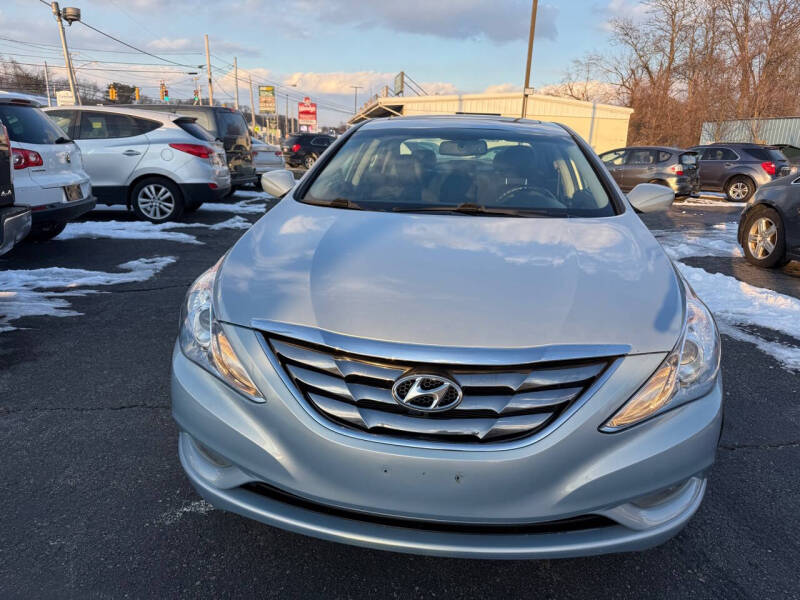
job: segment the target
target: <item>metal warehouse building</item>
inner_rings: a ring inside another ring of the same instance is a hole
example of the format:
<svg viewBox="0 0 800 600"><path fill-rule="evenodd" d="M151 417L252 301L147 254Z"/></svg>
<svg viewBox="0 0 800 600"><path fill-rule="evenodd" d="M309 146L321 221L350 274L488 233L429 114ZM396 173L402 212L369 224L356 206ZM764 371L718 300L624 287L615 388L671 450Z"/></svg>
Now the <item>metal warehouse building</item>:
<svg viewBox="0 0 800 600"><path fill-rule="evenodd" d="M626 145L629 119L634 109L546 95L528 94L527 119L558 122L570 127L588 141L597 152L601 152ZM468 113L484 113L515 117L520 117L523 97L521 93L412 96L392 96L372 97L348 123L354 124L367 119L396 116Z"/></svg>
<svg viewBox="0 0 800 600"><path fill-rule="evenodd" d="M717 142L736 142L774 144L789 144L800 147L800 117L783 117L781 118L747 119L712 122L705 122L702 127L700 144L707 144Z"/></svg>

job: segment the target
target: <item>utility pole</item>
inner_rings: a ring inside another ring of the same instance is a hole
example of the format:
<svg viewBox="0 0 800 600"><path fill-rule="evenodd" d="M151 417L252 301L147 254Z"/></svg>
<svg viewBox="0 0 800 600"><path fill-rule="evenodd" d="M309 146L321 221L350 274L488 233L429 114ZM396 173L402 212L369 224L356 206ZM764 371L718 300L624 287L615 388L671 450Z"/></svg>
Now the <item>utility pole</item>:
<svg viewBox="0 0 800 600"><path fill-rule="evenodd" d="M48 72L48 68L46 60L44 62L44 74L46 89L48 103L48 107L52 107L52 103L50 95L49 79Z"/></svg>
<svg viewBox="0 0 800 600"><path fill-rule="evenodd" d="M357 112L357 99L358 91L359 89L363 89L363 86L351 85L350 87L354 89L354 114L358 113Z"/></svg>
<svg viewBox="0 0 800 600"><path fill-rule="evenodd" d="M208 78L209 105L210 106L214 106L213 97L213 91L212 74L210 60L209 41L208 36L209 35L205 34L205 46L206 62Z"/></svg>
<svg viewBox="0 0 800 600"><path fill-rule="evenodd" d="M289 97L287 93L285 97L286 103L286 112L285 133L287 138L290 132L290 125L289 102Z"/></svg>
<svg viewBox="0 0 800 600"><path fill-rule="evenodd" d="M253 130L255 131L256 123L256 107L254 101L254 97L252 83L252 79L251 74L248 73L248 84L250 96L251 109L252 125ZM237 110L238 108L238 91L237 93Z"/></svg>
<svg viewBox="0 0 800 600"><path fill-rule="evenodd" d="M530 86L530 79L532 59L532 54L534 39L535 27L538 5L538 0L533 0L532 7L527 58L525 81L523 91L521 118L526 118L528 97Z"/></svg>
<svg viewBox="0 0 800 600"><path fill-rule="evenodd" d="M56 19L59 30L65 62L65 66L68 72L70 88L75 102L80 106L82 103L78 91L74 70L68 49L61 13L58 2L51 2L51 8L52 12Z"/></svg>
<svg viewBox="0 0 800 600"><path fill-rule="evenodd" d="M237 57L234 57L234 67L235 89L235 97L234 95L235 103L235 108L238 112L239 108L239 87L238 70L238 66ZM250 86L251 93L252 95L252 83ZM252 97L251 99L251 105L252 103Z"/></svg>

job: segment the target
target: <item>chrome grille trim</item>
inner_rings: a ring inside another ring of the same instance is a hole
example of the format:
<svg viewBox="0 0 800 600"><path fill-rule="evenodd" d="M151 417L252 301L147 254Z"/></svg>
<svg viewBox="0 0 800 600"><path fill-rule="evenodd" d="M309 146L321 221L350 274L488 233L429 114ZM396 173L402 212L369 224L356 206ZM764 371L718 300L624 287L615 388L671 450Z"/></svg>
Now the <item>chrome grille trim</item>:
<svg viewBox="0 0 800 600"><path fill-rule="evenodd" d="M501 366L484 364L469 366L459 363L445 366L440 364L429 365L355 354L335 348L318 346L301 339L288 339L265 332L261 344L275 367L306 410L322 424L340 431L390 443L439 447L457 445L470 449L491 442L492 448L514 441L527 441L534 435L537 439L553 429L574 411L600 379L604 379L617 357L612 355L579 360ZM429 368L437 372L443 371L462 386L464 398L460 405L443 413L422 414L402 406L392 398L391 385L395 379L412 370L423 371Z"/></svg>

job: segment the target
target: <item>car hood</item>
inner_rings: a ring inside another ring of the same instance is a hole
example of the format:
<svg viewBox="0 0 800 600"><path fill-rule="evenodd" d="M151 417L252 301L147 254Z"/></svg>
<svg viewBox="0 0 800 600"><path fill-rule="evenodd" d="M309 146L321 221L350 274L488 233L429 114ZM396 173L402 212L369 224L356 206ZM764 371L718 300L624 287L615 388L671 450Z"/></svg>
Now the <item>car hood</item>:
<svg viewBox="0 0 800 600"><path fill-rule="evenodd" d="M682 327L683 295L673 266L657 242L631 209L616 217L581 219L518 218L374 212L304 205L289 197L282 201L247 232L231 250L218 273L214 302L219 320L252 327L255 319L302 326L363 338L413 344L469 348L527 348L554 345L625 345L631 353L667 351L674 347Z"/></svg>

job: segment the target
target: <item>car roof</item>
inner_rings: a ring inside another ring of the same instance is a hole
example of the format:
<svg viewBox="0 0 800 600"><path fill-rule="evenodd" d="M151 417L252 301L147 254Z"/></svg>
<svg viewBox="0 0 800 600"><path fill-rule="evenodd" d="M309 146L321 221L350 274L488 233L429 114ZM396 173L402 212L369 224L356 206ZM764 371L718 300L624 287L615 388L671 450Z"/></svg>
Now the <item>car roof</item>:
<svg viewBox="0 0 800 600"><path fill-rule="evenodd" d="M375 119L366 122L361 126L366 130L385 130L415 128L434 128L451 127L473 129L498 130L518 133L522 131L559 136L570 137L568 131L558 124L533 120L482 114L458 114L456 115L433 115L394 117Z"/></svg>
<svg viewBox="0 0 800 600"><path fill-rule="evenodd" d="M774 146L770 144L763 144L743 142L714 142L709 144L694 146L697 147L716 147L720 146L724 147L741 148L773 148Z"/></svg>
<svg viewBox="0 0 800 600"><path fill-rule="evenodd" d="M170 112L161 112L148 110L134 109L125 107L111 106L92 106L86 105L76 106L46 107L42 110L46 112L51 112L57 110L77 110L97 112L103 112L133 116L153 120L160 120L163 124L171 123L177 120L197 120L192 117L187 117Z"/></svg>
<svg viewBox="0 0 800 600"><path fill-rule="evenodd" d="M36 97L21 93L14 92L0 91L0 103L9 104L11 103L19 105L26 105L34 107L40 107L44 104L38 99Z"/></svg>

